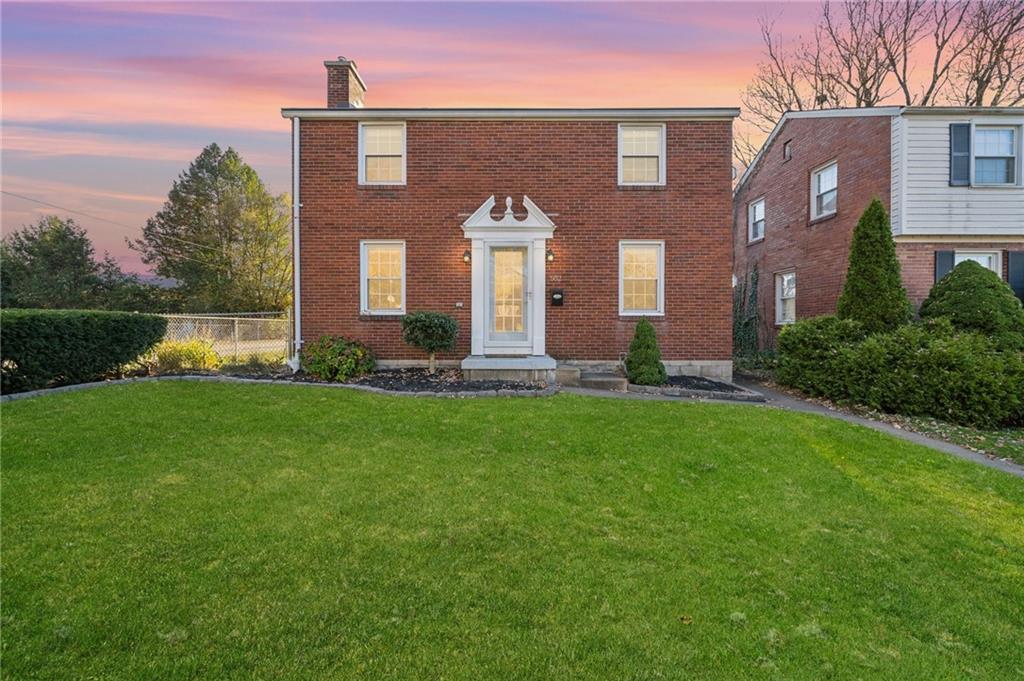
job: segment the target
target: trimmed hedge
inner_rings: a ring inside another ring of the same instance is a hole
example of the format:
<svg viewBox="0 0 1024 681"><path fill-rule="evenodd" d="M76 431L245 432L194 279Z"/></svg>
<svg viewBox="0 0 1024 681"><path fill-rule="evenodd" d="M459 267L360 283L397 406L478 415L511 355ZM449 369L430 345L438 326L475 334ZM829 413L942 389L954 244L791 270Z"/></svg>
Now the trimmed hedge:
<svg viewBox="0 0 1024 681"><path fill-rule="evenodd" d="M301 352L301 366L306 373L321 380L343 382L355 377L371 372L375 367L375 359L369 348L359 341L349 340L343 337L325 335L312 342L303 346Z"/></svg>
<svg viewBox="0 0 1024 681"><path fill-rule="evenodd" d="M1024 308L1010 287L994 272L973 261L966 261L961 263L943 277L933 288L921 306L919 314L923 318L947 318L957 329L981 333L992 337L1001 349L1014 350L1024 350Z"/></svg>
<svg viewBox="0 0 1024 681"><path fill-rule="evenodd" d="M166 320L159 316L126 312L82 310L48 310L0 309L0 381L4 393L17 392L97 380L145 354L162 338L166 330Z"/></svg>
<svg viewBox="0 0 1024 681"><path fill-rule="evenodd" d="M839 363L842 359L842 351L863 339L866 335L862 325L856 321L829 315L802 320L783 328L777 339L778 356L776 378L781 384L797 388L811 395L834 398L842 393L840 369Z"/></svg>

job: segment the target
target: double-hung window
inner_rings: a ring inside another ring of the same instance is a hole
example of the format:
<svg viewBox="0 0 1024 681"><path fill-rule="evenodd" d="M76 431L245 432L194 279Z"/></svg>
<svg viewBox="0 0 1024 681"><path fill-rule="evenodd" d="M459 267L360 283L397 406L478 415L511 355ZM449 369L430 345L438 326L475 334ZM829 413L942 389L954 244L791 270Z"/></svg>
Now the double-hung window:
<svg viewBox="0 0 1024 681"><path fill-rule="evenodd" d="M765 199L761 198L748 204L748 242L751 243L763 239L765 234Z"/></svg>
<svg viewBox="0 0 1024 681"><path fill-rule="evenodd" d="M619 306L621 315L659 316L664 314L664 241L621 241L619 251Z"/></svg>
<svg viewBox="0 0 1024 681"><path fill-rule="evenodd" d="M666 151L665 128L664 124L620 124L618 130L618 185L656 186L665 185Z"/></svg>
<svg viewBox="0 0 1024 681"><path fill-rule="evenodd" d="M1017 160L1017 150L1016 129L1011 127L987 127L977 126L974 133L974 182L979 185L1012 185L1016 183Z"/></svg>
<svg viewBox="0 0 1024 681"><path fill-rule="evenodd" d="M777 326L796 322L796 276L795 272L775 274L775 317Z"/></svg>
<svg viewBox="0 0 1024 681"><path fill-rule="evenodd" d="M814 219L831 215L837 211L837 162L832 162L813 171L811 175L811 218Z"/></svg>
<svg viewBox="0 0 1024 681"><path fill-rule="evenodd" d="M359 157L358 180L360 185L404 185L406 181L406 128L404 123L400 122L371 123L365 122L359 124Z"/></svg>
<svg viewBox="0 0 1024 681"><path fill-rule="evenodd" d="M401 241L361 241L361 313L369 315L402 315L405 310L405 243Z"/></svg>

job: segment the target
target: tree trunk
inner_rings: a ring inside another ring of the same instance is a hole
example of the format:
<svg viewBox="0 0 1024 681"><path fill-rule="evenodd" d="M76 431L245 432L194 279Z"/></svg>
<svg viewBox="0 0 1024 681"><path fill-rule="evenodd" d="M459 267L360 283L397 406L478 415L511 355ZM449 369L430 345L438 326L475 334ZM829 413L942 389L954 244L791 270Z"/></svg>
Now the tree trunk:
<svg viewBox="0 0 1024 681"><path fill-rule="evenodd" d="M436 370L436 363L435 352L431 352L429 355L428 374L434 374Z"/></svg>

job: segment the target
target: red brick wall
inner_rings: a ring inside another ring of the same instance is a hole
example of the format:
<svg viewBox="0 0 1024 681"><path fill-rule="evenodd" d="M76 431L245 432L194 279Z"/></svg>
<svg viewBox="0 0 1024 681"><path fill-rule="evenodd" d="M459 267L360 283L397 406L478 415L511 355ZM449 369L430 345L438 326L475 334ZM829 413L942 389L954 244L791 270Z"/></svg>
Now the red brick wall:
<svg viewBox="0 0 1024 681"><path fill-rule="evenodd" d="M731 357L731 206L730 195L731 123L727 121L687 121L667 123L667 187L642 189L617 187L617 123L608 121L407 121L407 186L379 188L357 186L357 122L344 120L304 120L301 124L301 204L302 325L304 341L328 333L362 339L384 359L420 358L422 354L401 342L399 319L359 317L359 240L364 239L405 239L407 311L434 310L453 314L461 325L459 347L446 358L459 359L470 353L470 266L462 262L462 252L471 246L459 226L490 194L497 196L496 216L503 210L503 198L511 194L518 212L522 195L527 194L558 225L549 243L556 260L547 264L546 287L565 289L564 307L546 307L547 352L558 359L615 359L628 348L636 319L618 316L618 240L623 239L664 239L666 276L665 317L655 319L664 359L727 360Z"/></svg>
<svg viewBox="0 0 1024 681"><path fill-rule="evenodd" d="M899 241L897 245L897 253L901 265L903 282L910 300L916 307L925 299L934 284L935 264L935 251L1002 251L1002 276L1005 281L1008 277L1008 251L1024 250L1024 243L999 242L995 241L949 242L917 242Z"/></svg>
<svg viewBox="0 0 1024 681"><path fill-rule="evenodd" d="M850 241L857 221L872 198L879 197L888 209L890 201L890 118L885 116L790 119L767 150L762 161L734 199L734 272L740 281L756 262L759 273L760 338L764 345L773 346L776 335L774 273L795 269L797 277L796 311L798 319L833 312L845 279ZM810 173L831 160L838 160L838 194L836 215L820 221L810 221ZM747 204L762 196L766 198L765 239L748 245L747 234ZM791 139L792 159L783 161L783 144Z"/></svg>

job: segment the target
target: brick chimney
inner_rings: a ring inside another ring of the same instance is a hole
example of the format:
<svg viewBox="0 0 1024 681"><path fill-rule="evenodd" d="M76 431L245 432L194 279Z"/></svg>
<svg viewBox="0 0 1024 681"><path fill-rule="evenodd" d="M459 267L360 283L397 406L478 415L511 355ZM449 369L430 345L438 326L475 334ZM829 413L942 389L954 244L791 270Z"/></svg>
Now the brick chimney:
<svg viewBox="0 0 1024 681"><path fill-rule="evenodd" d="M332 109L361 108L363 104L362 100L366 89L365 85L357 70L356 63L340 55L337 60L324 62L327 72L327 107Z"/></svg>

